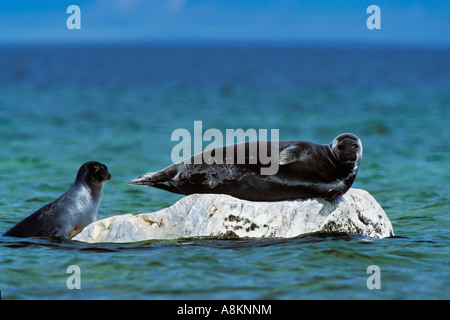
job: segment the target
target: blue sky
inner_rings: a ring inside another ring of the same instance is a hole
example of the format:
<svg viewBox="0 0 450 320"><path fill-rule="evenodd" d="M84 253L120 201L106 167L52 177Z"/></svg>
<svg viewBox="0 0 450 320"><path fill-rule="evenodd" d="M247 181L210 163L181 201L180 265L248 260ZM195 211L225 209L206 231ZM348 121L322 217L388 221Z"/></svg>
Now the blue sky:
<svg viewBox="0 0 450 320"><path fill-rule="evenodd" d="M69 43L88 42L97 42L209 41L280 41L304 43L354 43L450 47L450 0L422 0L418 1L390 0L349 0L345 1L333 0L310 0L306 1L282 0L69 0L0 0L0 43L63 42ZM373 3L381 8L381 30L369 30L366 26L366 21L369 16L366 12L367 7ZM81 8L81 30L67 30L66 21L69 16L66 12L67 7L74 4Z"/></svg>

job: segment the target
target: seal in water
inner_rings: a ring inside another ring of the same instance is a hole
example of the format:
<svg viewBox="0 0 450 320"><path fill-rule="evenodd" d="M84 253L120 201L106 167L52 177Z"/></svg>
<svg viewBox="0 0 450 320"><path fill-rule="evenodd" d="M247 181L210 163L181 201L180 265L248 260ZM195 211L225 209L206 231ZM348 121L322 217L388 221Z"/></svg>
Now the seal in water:
<svg viewBox="0 0 450 320"><path fill-rule="evenodd" d="M153 173L147 173L133 180L127 184L150 186L181 194L208 193L227 194L241 199L255 201L277 201L320 197L331 202L340 197L350 188L356 177L362 155L362 143L358 137L349 133L344 133L335 138L330 145L321 145L303 141L280 141L277 159L279 163L278 171L271 175L260 175L260 169L263 165L259 156L253 165L249 162L249 150L257 144L266 144L266 150L270 150L271 141L255 142L249 142L216 148L211 151L206 151L189 159L172 165L160 171ZM234 148L235 161L238 148L245 146L245 164L214 163L209 164L195 161L195 157L206 159L217 152L226 153L225 148Z"/></svg>
<svg viewBox="0 0 450 320"><path fill-rule="evenodd" d="M62 237L70 239L80 232L87 225L96 220L105 182L111 178L108 168L103 164L93 161L83 163L79 170L75 182L69 190L53 202L48 204L23 220L7 231L3 236L22 237L49 237L51 236Z"/></svg>

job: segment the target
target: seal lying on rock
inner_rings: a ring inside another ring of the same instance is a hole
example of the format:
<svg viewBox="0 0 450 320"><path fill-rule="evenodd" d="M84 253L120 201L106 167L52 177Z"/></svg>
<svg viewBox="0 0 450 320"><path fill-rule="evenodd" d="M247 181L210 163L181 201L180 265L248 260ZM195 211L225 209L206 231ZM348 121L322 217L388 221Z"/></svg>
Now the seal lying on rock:
<svg viewBox="0 0 450 320"><path fill-rule="evenodd" d="M3 236L22 237L45 237L54 236L68 238L70 239L80 232L87 225L96 220L105 182L112 177L106 166L98 162L91 161L83 164L78 171L75 182L69 190L53 202L43 207L17 224L6 232Z"/></svg>
<svg viewBox="0 0 450 320"><path fill-rule="evenodd" d="M267 175L262 175L260 169L266 164L262 162L259 154L254 157L250 156L251 150L263 147L267 150L271 150L272 142L249 142L216 148L211 151L206 151L187 160L172 165L155 173L147 173L133 180L128 184L154 187L181 194L207 193L226 194L245 200L258 201L275 201L310 198L322 198L329 201L333 201L341 196L352 186L357 174L363 150L361 140L356 136L349 133L344 133L335 138L331 144L323 145L302 141L278 141L277 160L279 165L277 172ZM237 160L238 150L245 150L245 162L240 164ZM226 158L227 148L234 148L232 163ZM217 162L216 153L223 156ZM212 164L211 157L216 159Z"/></svg>

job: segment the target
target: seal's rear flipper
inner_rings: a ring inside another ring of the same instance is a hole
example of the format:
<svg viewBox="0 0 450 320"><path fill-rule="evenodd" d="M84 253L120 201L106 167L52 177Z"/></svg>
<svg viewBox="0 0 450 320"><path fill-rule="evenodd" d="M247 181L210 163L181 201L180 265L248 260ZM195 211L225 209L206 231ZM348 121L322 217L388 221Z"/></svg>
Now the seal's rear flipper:
<svg viewBox="0 0 450 320"><path fill-rule="evenodd" d="M148 172L141 176L126 183L130 185L151 185L152 181L152 176L157 173L155 172Z"/></svg>
<svg viewBox="0 0 450 320"><path fill-rule="evenodd" d="M158 187L159 184L164 183L170 182L173 178L178 172L177 168L173 166L169 167L157 172L149 172L129 182L127 182L127 184L134 185L140 185L153 186Z"/></svg>

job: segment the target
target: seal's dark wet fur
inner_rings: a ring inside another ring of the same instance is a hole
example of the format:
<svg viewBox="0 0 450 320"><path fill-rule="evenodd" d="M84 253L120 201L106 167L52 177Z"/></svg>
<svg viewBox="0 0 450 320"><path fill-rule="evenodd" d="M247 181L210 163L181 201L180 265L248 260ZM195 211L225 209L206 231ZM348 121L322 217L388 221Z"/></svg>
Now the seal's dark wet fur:
<svg viewBox="0 0 450 320"><path fill-rule="evenodd" d="M245 163L241 164L214 163L210 164L203 163L195 165L194 156L189 163L180 162L155 173L148 173L128 183L130 184L150 186L181 194L206 193L227 194L241 199L255 201L275 201L310 198L322 198L332 201L343 195L351 186L356 178L362 153L362 144L358 137L352 134L346 133L335 138L331 144L323 145L302 141L279 141L279 167L277 173L270 175L261 175L260 170L264 165L258 159L256 163L249 163L249 152L251 145L259 142L248 142L244 144L246 154ZM239 145L234 145L235 150L234 155L236 161L236 156ZM226 157L225 145L221 153ZM268 145L266 150L271 150Z"/></svg>

